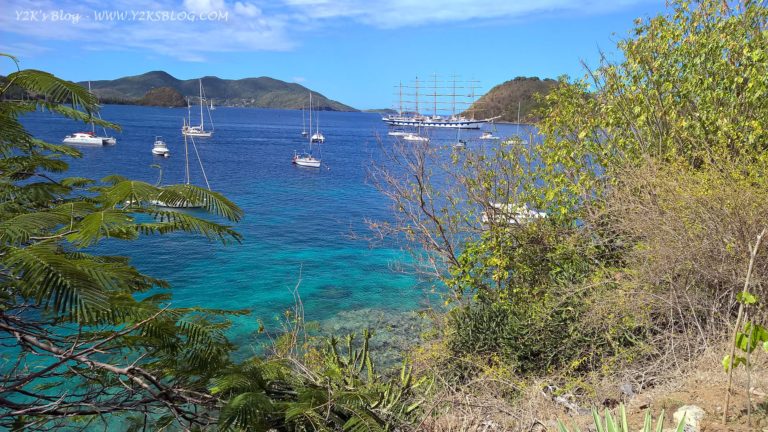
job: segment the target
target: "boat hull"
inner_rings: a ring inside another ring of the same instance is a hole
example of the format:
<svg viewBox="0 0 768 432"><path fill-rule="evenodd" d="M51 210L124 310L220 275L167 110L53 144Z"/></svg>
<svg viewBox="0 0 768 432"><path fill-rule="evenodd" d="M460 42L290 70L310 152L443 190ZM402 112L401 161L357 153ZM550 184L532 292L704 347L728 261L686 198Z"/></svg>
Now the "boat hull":
<svg viewBox="0 0 768 432"><path fill-rule="evenodd" d="M212 132L198 132L182 131L182 134L186 136L197 137L205 138L210 137L212 136Z"/></svg>
<svg viewBox="0 0 768 432"><path fill-rule="evenodd" d="M419 128L420 127L440 128L461 129L478 129L484 124L493 119L484 119L480 120L468 119L437 119L429 117L398 117L383 117L382 120L390 126Z"/></svg>
<svg viewBox="0 0 768 432"><path fill-rule="evenodd" d="M77 145L99 146L103 146L106 144L103 138L97 138L65 138L62 143Z"/></svg>

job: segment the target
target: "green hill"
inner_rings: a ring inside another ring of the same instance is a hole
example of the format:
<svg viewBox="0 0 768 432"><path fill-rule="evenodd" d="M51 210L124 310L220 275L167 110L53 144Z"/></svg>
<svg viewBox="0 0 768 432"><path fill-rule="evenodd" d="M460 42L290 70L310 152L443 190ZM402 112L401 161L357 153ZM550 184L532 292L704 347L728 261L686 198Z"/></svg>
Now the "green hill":
<svg viewBox="0 0 768 432"><path fill-rule="evenodd" d="M289 83L268 77L250 78L235 80L222 79L214 76L207 76L202 78L205 95L218 106L228 106L291 109L300 109L308 104L309 93L311 90L299 84ZM125 77L113 80L91 81L91 89L103 102L128 103L136 103L150 91L157 88L171 88L185 97L197 97L199 93L199 79L180 80L163 71L153 71L141 75ZM330 99L312 90L313 105L319 105L319 110L346 111L358 111L351 107ZM78 83L87 87L87 82Z"/></svg>
<svg viewBox="0 0 768 432"><path fill-rule="evenodd" d="M533 122L537 120L534 113L541 105L536 100L535 94L546 95L558 82L554 79L541 79L537 77L518 77L496 86L475 102L466 113L473 114L475 118L484 118L501 116L500 121L517 122L518 116L518 103L520 107L520 122Z"/></svg>
<svg viewBox="0 0 768 432"><path fill-rule="evenodd" d="M187 106L185 99L178 91L170 87L158 87L147 92L142 98L138 100L138 104L143 105L151 106L182 107Z"/></svg>

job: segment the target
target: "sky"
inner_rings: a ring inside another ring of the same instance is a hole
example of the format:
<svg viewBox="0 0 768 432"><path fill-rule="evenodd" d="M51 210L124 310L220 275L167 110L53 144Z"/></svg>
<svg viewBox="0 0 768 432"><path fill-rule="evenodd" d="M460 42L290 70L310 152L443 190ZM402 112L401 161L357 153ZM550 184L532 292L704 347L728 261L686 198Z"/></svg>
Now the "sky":
<svg viewBox="0 0 768 432"><path fill-rule="evenodd" d="M42 69L72 81L114 79L161 69L182 80L212 75L228 79L265 76L302 84L330 98L360 109L392 107L397 104L397 84L432 78L433 74L446 81L452 76L480 81L480 93L517 76L557 77L563 75L580 78L585 72L580 62L596 66L600 50L617 60L616 42L628 37L635 19L652 17L666 10L664 0L198 0L3 0L0 6L0 52L18 56L21 68ZM1 60L0 75L16 70L12 62Z"/></svg>

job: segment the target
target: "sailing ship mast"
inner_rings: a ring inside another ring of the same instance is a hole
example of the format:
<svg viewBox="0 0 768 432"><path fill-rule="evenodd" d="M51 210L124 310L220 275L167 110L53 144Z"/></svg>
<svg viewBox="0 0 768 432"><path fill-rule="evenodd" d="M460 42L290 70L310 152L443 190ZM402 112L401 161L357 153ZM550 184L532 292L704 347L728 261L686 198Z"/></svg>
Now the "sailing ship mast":
<svg viewBox="0 0 768 432"><path fill-rule="evenodd" d="M204 124L203 107L204 101L203 94L202 81L200 78L199 80L200 103L200 129L204 131Z"/></svg>

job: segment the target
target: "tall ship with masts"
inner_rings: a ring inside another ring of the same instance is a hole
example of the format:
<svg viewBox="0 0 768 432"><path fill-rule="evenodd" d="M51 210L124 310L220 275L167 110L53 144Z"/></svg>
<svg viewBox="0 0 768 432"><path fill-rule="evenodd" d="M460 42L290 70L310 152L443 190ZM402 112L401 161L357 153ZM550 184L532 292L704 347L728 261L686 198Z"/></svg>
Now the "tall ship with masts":
<svg viewBox="0 0 768 432"><path fill-rule="evenodd" d="M393 114L382 117L383 121L389 125L397 127L479 129L484 124L500 117L495 117L483 119L477 119L473 117L466 117L459 112L463 106L471 106L476 97L475 91L479 88L478 81L457 81L455 75L447 87L444 82L440 82L435 73L431 86L427 85L417 77L412 85L404 85L401 81L398 86L399 104L398 114ZM432 114L424 114L427 108L431 101ZM402 99L404 97L413 99Z"/></svg>

